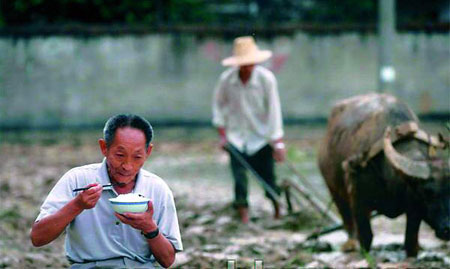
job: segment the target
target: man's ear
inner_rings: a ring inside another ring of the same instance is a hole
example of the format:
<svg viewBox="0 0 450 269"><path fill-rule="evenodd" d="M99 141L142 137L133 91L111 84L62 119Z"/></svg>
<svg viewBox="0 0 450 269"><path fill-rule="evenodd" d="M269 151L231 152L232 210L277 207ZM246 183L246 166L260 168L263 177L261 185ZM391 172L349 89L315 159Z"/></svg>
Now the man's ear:
<svg viewBox="0 0 450 269"><path fill-rule="evenodd" d="M106 141L103 139L99 139L98 141L102 154L106 157L107 152L107 148Z"/></svg>
<svg viewBox="0 0 450 269"><path fill-rule="evenodd" d="M148 158L151 154L153 148L153 144L151 143L150 143L147 149L146 154L147 152L147 156Z"/></svg>

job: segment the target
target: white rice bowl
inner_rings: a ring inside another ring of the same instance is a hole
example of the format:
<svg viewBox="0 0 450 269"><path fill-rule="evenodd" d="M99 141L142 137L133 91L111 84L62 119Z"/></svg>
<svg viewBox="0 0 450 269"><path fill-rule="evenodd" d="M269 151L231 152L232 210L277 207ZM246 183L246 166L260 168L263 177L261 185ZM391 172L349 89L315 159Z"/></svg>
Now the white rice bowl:
<svg viewBox="0 0 450 269"><path fill-rule="evenodd" d="M120 214L127 212L136 213L140 213L145 212L148 208L148 203L149 199L141 195L133 193L129 193L127 194L121 194L114 198L110 198L109 200L111 204L114 211Z"/></svg>

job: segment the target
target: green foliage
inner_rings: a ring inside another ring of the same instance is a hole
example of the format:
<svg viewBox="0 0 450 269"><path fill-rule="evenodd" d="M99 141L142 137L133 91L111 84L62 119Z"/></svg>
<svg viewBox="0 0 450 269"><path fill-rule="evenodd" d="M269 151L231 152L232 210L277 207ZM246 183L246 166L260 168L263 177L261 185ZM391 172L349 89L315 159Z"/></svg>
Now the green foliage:
<svg viewBox="0 0 450 269"><path fill-rule="evenodd" d="M307 153L297 148L292 146L287 148L287 152L286 156L289 161L293 163L299 163L304 161L308 159Z"/></svg>
<svg viewBox="0 0 450 269"><path fill-rule="evenodd" d="M362 250L362 253L369 266L369 268L374 269L378 268L377 267L376 261L374 257L368 252L364 250Z"/></svg>
<svg viewBox="0 0 450 269"><path fill-rule="evenodd" d="M153 1L114 0L63 0L59 1L45 0L12 0L10 1L2 1L1 8L5 23L11 25L16 24L39 23L47 24L64 22L67 23L73 22L88 23L113 23L117 22L128 23L150 23L154 22L156 9Z"/></svg>
<svg viewBox="0 0 450 269"><path fill-rule="evenodd" d="M285 266L289 268L294 267L300 266L300 267L305 265L305 255L301 253L298 254L292 257L286 262Z"/></svg>
<svg viewBox="0 0 450 269"><path fill-rule="evenodd" d="M19 208L15 206L15 207L3 210L0 211L0 221L5 221L14 222L21 218L22 216L19 212Z"/></svg>
<svg viewBox="0 0 450 269"><path fill-rule="evenodd" d="M344 1L334 0L329 0L327 1L315 1L315 3L305 14L305 20L309 22L326 22L330 23L334 22L347 23L375 23L377 16L376 1L370 0L348 0Z"/></svg>
<svg viewBox="0 0 450 269"><path fill-rule="evenodd" d="M187 22L192 23L208 23L214 20L214 14L208 11L208 9L203 0L171 0L169 7L169 21L174 24Z"/></svg>
<svg viewBox="0 0 450 269"><path fill-rule="evenodd" d="M235 0L213 0L209 1L201 0L145 0L141 1L129 0L6 0L0 2L0 25L13 25L37 23L44 24L69 23L111 23L157 25L179 25L184 23L209 25L213 24L228 25L235 25L236 23L269 25L276 23L288 22L293 23L327 23L350 24L374 24L377 19L377 1L369 0L329 0L325 1L319 0L300 1L296 0L249 0L245 1ZM397 23L434 23L439 21L440 12L449 4L449 0L422 1L418 0L397 0Z"/></svg>

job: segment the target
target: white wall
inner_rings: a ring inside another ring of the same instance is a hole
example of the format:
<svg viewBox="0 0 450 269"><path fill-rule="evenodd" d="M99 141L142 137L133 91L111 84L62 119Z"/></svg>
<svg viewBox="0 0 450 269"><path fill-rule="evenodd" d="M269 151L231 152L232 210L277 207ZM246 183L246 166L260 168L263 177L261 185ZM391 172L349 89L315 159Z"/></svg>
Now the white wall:
<svg viewBox="0 0 450 269"><path fill-rule="evenodd" d="M231 54L232 42L213 37L198 39L193 35L158 34L143 36L99 37L92 38L56 37L21 39L0 38L0 127L14 127L71 126L103 123L109 116L121 112L130 112L144 115L151 121L208 121L211 115L210 106L214 86L219 75L224 69L220 64L221 59ZM277 37L271 40L258 40L260 48L273 50L275 56L265 64L274 71L278 79L284 117L292 119L327 117L333 103L338 99L377 90L377 39L375 35L351 33L335 35L310 35L300 32L292 37ZM394 62L397 72L397 77L395 94L409 104L416 113L450 113L450 34L398 34L394 46Z"/></svg>

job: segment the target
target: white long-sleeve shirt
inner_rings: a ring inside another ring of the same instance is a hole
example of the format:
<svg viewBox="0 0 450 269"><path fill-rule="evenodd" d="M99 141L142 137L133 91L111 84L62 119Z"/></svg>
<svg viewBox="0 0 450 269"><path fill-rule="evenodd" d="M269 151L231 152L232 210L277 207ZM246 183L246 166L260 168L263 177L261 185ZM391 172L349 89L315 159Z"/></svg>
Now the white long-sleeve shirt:
<svg viewBox="0 0 450 269"><path fill-rule="evenodd" d="M239 68L233 67L223 72L215 89L213 100L213 125L217 127L224 127L226 132L226 137L228 141L240 151L251 155L255 153L265 145L279 139L284 136L281 110L276 79L272 72L261 66L256 65L253 70L249 81L244 85L239 77Z"/></svg>

